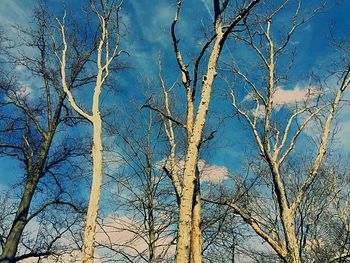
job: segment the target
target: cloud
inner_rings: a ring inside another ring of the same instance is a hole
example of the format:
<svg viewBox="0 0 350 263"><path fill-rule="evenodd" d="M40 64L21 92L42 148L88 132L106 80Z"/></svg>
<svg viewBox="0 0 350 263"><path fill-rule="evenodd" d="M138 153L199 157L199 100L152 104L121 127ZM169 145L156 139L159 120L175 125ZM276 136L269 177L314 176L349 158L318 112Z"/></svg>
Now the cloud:
<svg viewBox="0 0 350 263"><path fill-rule="evenodd" d="M223 166L212 165L208 164L203 160L199 160L198 163L199 170L201 175L201 181L204 182L216 183L220 183L224 181L228 178L229 172L228 168Z"/></svg>
<svg viewBox="0 0 350 263"><path fill-rule="evenodd" d="M33 93L33 89L30 86L19 80L18 83L19 84L18 88L12 90L8 92L8 96L4 99L9 102L12 101L18 101L16 100L23 101L27 101L27 102L35 98L36 97Z"/></svg>
<svg viewBox="0 0 350 263"><path fill-rule="evenodd" d="M347 153L349 153L350 151L350 141L348 138L348 137L350 133L350 118L348 114L348 106L347 109L344 109L340 112L339 117L339 124L338 122L339 129L338 134L337 132L336 137L339 141L339 147Z"/></svg>
<svg viewBox="0 0 350 263"><path fill-rule="evenodd" d="M115 216L109 215L104 220L103 224L99 225L96 234L96 242L104 245L107 247L113 247L114 250L120 250L131 256L136 257L140 254L147 255L148 253L148 247L147 243L148 237L148 232L144 224L138 220L125 216ZM165 255L172 256L175 252L175 247L172 243L173 237L165 235L161 236L158 236L155 246L156 246L156 255ZM156 229L164 228L165 227L155 224ZM103 251L99 250L100 255L103 255ZM108 250L104 250L108 255Z"/></svg>
<svg viewBox="0 0 350 263"><path fill-rule="evenodd" d="M252 115L257 118L263 118L265 115L265 107L263 105L259 105L256 109L252 110L251 111Z"/></svg>
<svg viewBox="0 0 350 263"><path fill-rule="evenodd" d="M148 252L148 247L146 241L148 238L148 233L143 223L127 216L114 216L110 215L103 219L103 223L97 226L96 235L96 242L100 245L106 246L104 248L97 245L95 251L95 263L106 262L111 256L114 260L118 260L116 251L120 251L130 256L130 258L137 258L138 254L143 254L143 256L147 256ZM175 246L172 242L173 240L173 236L164 235L159 237L156 242L156 255L162 256L164 258L168 258L173 256L175 252ZM55 263L80 262L81 252L79 249L73 249L58 256L51 256L47 258L43 258L40 262L47 263ZM29 258L22 261L24 263L33 263L37 262L37 258ZM64 243L68 244L73 241L65 240ZM114 251L105 248L110 246ZM161 228L163 227L155 224L155 227Z"/></svg>
<svg viewBox="0 0 350 263"><path fill-rule="evenodd" d="M33 4L32 1L22 1L27 3L25 4L19 5L15 2L17 1L9 0L4 0L0 1L0 20L2 24L9 23L21 23L28 15L24 8L22 7L27 6Z"/></svg>
<svg viewBox="0 0 350 263"><path fill-rule="evenodd" d="M303 103L307 102L322 94L322 92L313 86L301 87L297 85L292 89L285 89L282 87L277 87L272 97L275 110L279 111L281 108L281 106L294 106ZM249 110L250 114L258 118L264 118L265 114L265 107L262 105L257 106L259 107ZM252 101L254 97L254 93L250 93L244 97L243 101Z"/></svg>
<svg viewBox="0 0 350 263"><path fill-rule="evenodd" d="M117 148L114 136L109 136L104 138L103 139L104 150L103 155L103 160L104 168L103 168L105 173L112 174L118 171L118 170L121 166L122 162L123 162L122 153L118 147Z"/></svg>
<svg viewBox="0 0 350 263"><path fill-rule="evenodd" d="M77 263L81 262L80 257L81 259L81 251L79 250L74 250L72 251L59 256L49 256L51 257L41 259L40 262L45 263L68 263L73 262ZM21 261L23 263L37 263L39 259L35 258L28 258ZM101 263L102 261L97 258L93 261L96 263Z"/></svg>
<svg viewBox="0 0 350 263"><path fill-rule="evenodd" d="M149 45L160 45L164 47L162 48L167 48L167 43L168 42L164 41L169 39L168 34L167 34L173 18L174 14L174 7L166 2L161 2L151 6L145 5L143 2L131 1L132 8L136 15L136 19L138 23L138 27L137 32L133 32L139 35L145 40L138 44L142 47ZM134 24L136 21L133 21Z"/></svg>
<svg viewBox="0 0 350 263"><path fill-rule="evenodd" d="M295 104L300 102L304 102L320 94L320 93L315 86L310 86L306 88L302 88L298 85L296 85L293 89L289 90L285 89L282 87L277 87L276 90L273 95L273 101L275 105L282 105Z"/></svg>
<svg viewBox="0 0 350 263"><path fill-rule="evenodd" d="M26 97L30 96L31 93L32 95L32 88L27 85L23 84L24 85L21 85L19 89L15 91L15 92L18 97Z"/></svg>
<svg viewBox="0 0 350 263"><path fill-rule="evenodd" d="M39 262L46 263L56 263L81 262L81 251L77 247L75 242L72 238L69 231L62 234L59 239L55 241L52 251L56 250L59 254L46 257L46 258L42 257ZM28 224L25 229L25 235L27 242L36 240L40 231L43 236L42 226L39 222L34 219L32 219ZM20 261L20 262L25 263L38 263L38 257L31 257ZM19 255L20 255L32 252L22 245L19 245ZM44 238L50 239L53 238L51 235L59 235L53 231L53 233L46 233ZM102 261L98 259L98 253L97 255L97 259L93 262L97 263L101 263ZM33 246L34 250L37 247ZM49 242L52 240L45 240Z"/></svg>
<svg viewBox="0 0 350 263"><path fill-rule="evenodd" d="M198 161L198 167L200 174L200 178L201 182L214 183L220 183L228 179L229 171L227 167L209 164L204 160L202 159ZM185 162L182 158L181 160L177 160L177 167L179 171L180 176L182 176L185 165ZM170 169L170 164L168 160L164 159L157 163L158 169L163 169L161 168L165 166L164 165L169 169Z"/></svg>
<svg viewBox="0 0 350 263"><path fill-rule="evenodd" d="M208 7L212 4L207 0L201 0L203 4L204 5L206 10L210 16L213 21L214 21L214 17L210 8Z"/></svg>
<svg viewBox="0 0 350 263"><path fill-rule="evenodd" d="M142 235L144 231L143 227L136 221L130 218L125 216L117 217L108 216L104 221L103 225L99 225L96 234L96 241L99 243L104 244L108 246L117 245L127 245L133 248L126 247L125 250L130 253L135 253L135 250L139 251L143 251L147 248L146 244L138 238L138 235Z"/></svg>

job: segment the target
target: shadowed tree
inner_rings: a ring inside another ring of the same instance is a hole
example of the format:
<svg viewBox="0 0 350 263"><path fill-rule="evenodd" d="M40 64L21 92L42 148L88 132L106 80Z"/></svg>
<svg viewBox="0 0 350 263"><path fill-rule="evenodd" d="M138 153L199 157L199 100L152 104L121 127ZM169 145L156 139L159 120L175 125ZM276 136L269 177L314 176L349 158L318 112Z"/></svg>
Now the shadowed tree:
<svg viewBox="0 0 350 263"><path fill-rule="evenodd" d="M1 262L15 262L20 259L49 255L57 238L42 251L32 251L26 255L16 255L23 232L28 222L51 206L58 205L67 205L73 207L64 197L66 193L61 186L60 179L57 175L57 167L70 165L71 159L84 153L82 147L77 147L73 140L66 140L61 136L55 139L60 127L70 123L68 119L69 113L66 109L64 103L66 97L59 82L60 70L55 61L55 56L50 34L52 23L48 10L44 5L40 5L34 11L33 17L35 22L34 26L30 28L15 27L21 38L14 40L9 39L3 49L4 68L1 85L0 147L1 155L13 157L19 161L24 169L23 188L18 206L10 229L2 247ZM71 73L66 85L71 89L85 83L90 79L82 74L85 64L90 58L90 53L80 44L84 40L75 38L74 43L75 49L68 55L75 59L69 66ZM31 212L31 203L39 185L44 179L50 181L62 190L54 198ZM21 77L25 74L29 75L31 80L35 81L35 85L31 87L21 81ZM60 145L55 144L55 149L51 149L55 140L60 140Z"/></svg>

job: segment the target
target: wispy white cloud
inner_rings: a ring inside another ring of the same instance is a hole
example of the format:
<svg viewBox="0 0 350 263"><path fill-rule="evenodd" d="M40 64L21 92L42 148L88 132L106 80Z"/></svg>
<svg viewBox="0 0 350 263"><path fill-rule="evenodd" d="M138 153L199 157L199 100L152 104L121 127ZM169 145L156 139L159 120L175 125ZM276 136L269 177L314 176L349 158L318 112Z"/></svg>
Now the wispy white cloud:
<svg viewBox="0 0 350 263"><path fill-rule="evenodd" d="M198 161L198 170L199 168L201 182L214 183L220 183L228 179L229 171L227 167L210 164L209 164L204 160L202 159ZM177 168L179 172L179 176L181 177L183 173L185 162L182 158L181 160L177 160ZM159 170L160 168L161 170L164 165L170 169L168 166L170 165L168 161L164 159L157 163Z"/></svg>
<svg viewBox="0 0 350 263"><path fill-rule="evenodd" d="M220 183L228 179L229 171L227 167L207 164L204 160L199 160L198 164L200 173L201 175L201 181L204 182L216 183Z"/></svg>
<svg viewBox="0 0 350 263"><path fill-rule="evenodd" d="M338 146L342 149L340 150L346 151L347 154L349 154L350 144L349 136L350 132L350 117L348 113L349 113L349 107L347 104L347 106L341 109L340 114L336 117L338 117L338 126L339 130L336 134L336 139L338 140L339 144Z"/></svg>
<svg viewBox="0 0 350 263"><path fill-rule="evenodd" d="M274 109L278 112L281 108L281 106L293 106L297 105L311 101L320 95L322 95L322 92L314 86L302 87L297 85L292 89L286 89L283 87L277 87L272 97ZM258 118L263 118L265 115L265 108L263 105L259 105L258 107L250 110L250 114ZM254 92L250 94L246 95L243 101L249 101L253 100Z"/></svg>
<svg viewBox="0 0 350 263"><path fill-rule="evenodd" d="M31 95L33 91L32 88L24 83L23 82L19 89L15 91L16 95L20 97L30 97L30 95Z"/></svg>
<svg viewBox="0 0 350 263"><path fill-rule="evenodd" d="M124 215L125 216L117 216L109 215L103 220L103 224L100 224L97 230L96 237L96 241L100 244L122 250L123 252L133 256L138 256L138 254L148 254L148 246L146 241L148 240L148 232L144 224L137 220ZM156 255L163 255L165 253L170 256L174 255L175 247L170 243L174 237L159 235L156 244ZM155 228L162 228L165 226L160 226L156 224ZM100 251L100 255L102 255L103 251Z"/></svg>
<svg viewBox="0 0 350 263"><path fill-rule="evenodd" d="M210 8L209 7L211 4L211 2L207 0L201 0L203 4L205 7L205 8L212 19L214 22L214 17Z"/></svg>
<svg viewBox="0 0 350 263"><path fill-rule="evenodd" d="M81 256L81 251L79 250L73 250L73 251L65 253L61 254L63 255L55 256L50 256L46 258L42 258L40 261L40 262L45 263L64 263L71 262L78 263L83 262L80 260ZM35 258L28 258L21 261L23 263L37 263L39 259ZM101 263L102 261L98 258L96 257L94 260L95 263Z"/></svg>
<svg viewBox="0 0 350 263"><path fill-rule="evenodd" d="M169 27L171 24L174 14L174 10L173 6L166 2L160 2L156 4L152 5L145 5L145 3L138 1L132 1L132 6L138 20L138 28L135 28L135 24L132 25L133 33L139 35L137 36L144 41L137 43L144 46L151 45L157 45L158 47L162 46L164 48L168 47L167 43Z"/></svg>
<svg viewBox="0 0 350 263"><path fill-rule="evenodd" d="M2 0L0 3L0 21L2 24L11 23L19 23L26 19L28 16L28 12L26 12L28 6L33 4L33 1L24 1L23 0L21 4L18 4L18 1L10 0Z"/></svg>
<svg viewBox="0 0 350 263"><path fill-rule="evenodd" d="M277 88L273 95L273 101L275 105L283 105L301 103L299 102L304 102L320 94L320 92L316 87L312 86L305 87L301 87L297 84L294 88L289 90L282 87L277 87Z"/></svg>
<svg viewBox="0 0 350 263"><path fill-rule="evenodd" d="M30 16L31 12L30 11L34 5L35 1L31 0L16 1L14 0L0 0L0 21L1 29L4 30L6 29L6 37L17 37L17 32L13 25L18 25L23 26L27 25L30 21Z"/></svg>

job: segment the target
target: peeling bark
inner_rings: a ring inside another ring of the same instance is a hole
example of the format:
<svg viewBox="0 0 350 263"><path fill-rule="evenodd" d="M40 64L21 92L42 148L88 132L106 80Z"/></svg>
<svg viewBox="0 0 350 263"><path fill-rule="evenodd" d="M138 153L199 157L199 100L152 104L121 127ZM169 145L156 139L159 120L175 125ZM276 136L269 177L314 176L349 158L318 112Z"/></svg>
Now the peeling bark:
<svg viewBox="0 0 350 263"><path fill-rule="evenodd" d="M200 199L201 201L200 187L198 169L197 170L197 177L195 190L193 203L192 216L192 221L191 242L191 257L190 262L193 263L201 263L202 261L202 249L203 245L201 227L200 229L201 217L201 204Z"/></svg>
<svg viewBox="0 0 350 263"><path fill-rule="evenodd" d="M183 179L183 184L180 201L178 232L175 263L188 263L191 258L197 262L201 262L201 236L200 231L200 198L199 191L195 193L196 181L196 169L198 161L198 153L204 127L209 106L214 81L217 75L216 68L221 51L225 41L231 31L249 12L260 0L256 0L252 1L244 8L239 13L224 29L221 23L222 15L226 7L221 8L219 0L214 0L214 7L215 17L214 21L215 37L210 39L208 43L201 52L198 59L200 60L203 54L213 41L214 42L207 65L206 73L202 83L202 87L199 105L196 113L194 115L194 107L193 105L195 89L191 89L191 82L190 75L185 64L182 59L175 33L175 28L179 15L181 0L178 0L174 20L171 28L174 50L182 76L182 83L186 89L187 107L187 122L186 124L188 136L188 140ZM191 250L191 241L195 243L192 244L192 253Z"/></svg>
<svg viewBox="0 0 350 263"><path fill-rule="evenodd" d="M216 76L216 66L222 46L221 47L222 33L220 30L219 32L208 63L207 74L207 79L203 84L201 98L190 138L185 161L184 178L184 185L182 191L179 216L178 234L176 256L176 263L188 263L190 255L190 248L192 225L192 213L196 176L196 167L198 160L198 149L202 136L202 134L209 106L210 99L213 83Z"/></svg>

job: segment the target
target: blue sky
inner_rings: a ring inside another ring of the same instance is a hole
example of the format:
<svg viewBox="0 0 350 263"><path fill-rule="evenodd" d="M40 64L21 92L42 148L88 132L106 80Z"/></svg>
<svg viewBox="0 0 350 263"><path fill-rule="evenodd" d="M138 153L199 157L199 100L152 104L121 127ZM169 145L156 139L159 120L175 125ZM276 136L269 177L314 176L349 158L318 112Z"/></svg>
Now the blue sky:
<svg viewBox="0 0 350 263"><path fill-rule="evenodd" d="M110 103L127 106L129 100L135 99L139 104L146 100L141 90L143 79L153 79L153 90L161 91L157 80L158 69L157 62L159 53L162 59L164 76L169 86L178 78L179 74L170 38L170 26L174 15L175 1L165 0L152 1L148 4L142 0L125 1L122 13L122 19L127 29L126 34L122 42L122 46L130 55L119 58L130 64L130 69L121 73L116 77L118 88L118 94ZM336 55L333 48L328 45L329 27L331 23L335 25L334 33L338 36L346 35L349 31L350 22L348 18L349 1L342 1L340 5L331 0L327 10L311 19L308 23L300 28L292 39L293 44L297 51L297 56L290 81L285 84L284 89L293 89L297 86L305 87L309 79L307 72L320 72L320 66L328 66L331 59ZM244 150L250 147L251 135L238 120L226 119L221 122L212 149L206 150L204 154L211 164L226 166L233 170L237 170L244 157ZM189 62L198 52L198 48L203 42L203 30L212 24L212 1L206 0L198 1L184 1L177 29L180 45L185 61ZM5 25L11 24L28 25L31 20L31 10L36 1L28 0L0 0L0 24L6 28L6 35L15 36L15 31ZM209 115L209 132L219 124L216 116L233 115L229 97L223 96L220 92L227 90L222 81L217 80ZM234 41L228 41L223 51L222 61L239 63L246 60L250 63L251 54L245 49L235 45ZM346 113L347 108L343 108L338 121L343 128L337 136L341 142L341 151L348 153L350 142L345 138L350 130L349 117ZM10 184L14 181L8 177L8 170L20 173L21 171L14 162L7 158L0 161L0 184ZM48 5L56 11L58 16L62 15L61 1L47 1ZM305 1L301 11L306 15L312 7L318 5L320 1ZM67 11L78 12L80 1L67 1ZM289 25L284 16L279 18L282 26L276 29L276 37L283 26ZM27 85L33 85L34 80L23 74L22 77ZM183 87L176 87L179 94L183 93ZM182 94L177 97L180 101ZM182 108L181 103L177 108Z"/></svg>

